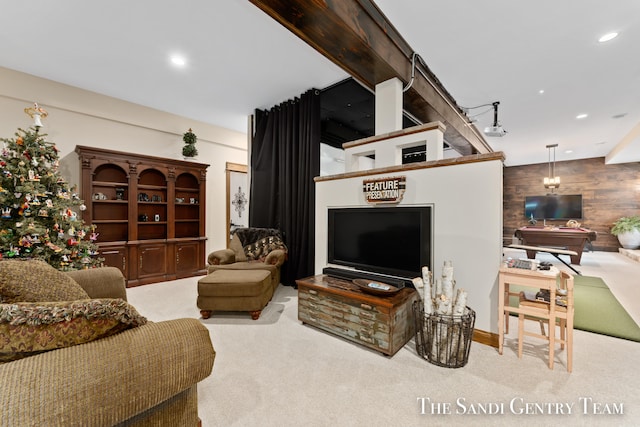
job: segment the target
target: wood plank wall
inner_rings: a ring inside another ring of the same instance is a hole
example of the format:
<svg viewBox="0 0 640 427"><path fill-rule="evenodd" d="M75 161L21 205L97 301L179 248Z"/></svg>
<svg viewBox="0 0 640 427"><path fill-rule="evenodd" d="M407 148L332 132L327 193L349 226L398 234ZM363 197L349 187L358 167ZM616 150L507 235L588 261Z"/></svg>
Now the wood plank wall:
<svg viewBox="0 0 640 427"><path fill-rule="evenodd" d="M617 251L620 246L616 237L610 234L611 224L621 216L640 215L640 162L605 165L604 157L579 160L556 162L556 174L561 180L561 188L554 190L558 194L583 194L583 219L577 220L585 227L598 232L597 240L592 244L593 250L610 251ZM509 241L516 228L527 225L527 220L524 215L524 201L526 196L546 195L549 191L543 187L543 178L548 175L548 163L530 165L505 167L503 174L503 236ZM565 221L546 221L552 225L564 225Z"/></svg>

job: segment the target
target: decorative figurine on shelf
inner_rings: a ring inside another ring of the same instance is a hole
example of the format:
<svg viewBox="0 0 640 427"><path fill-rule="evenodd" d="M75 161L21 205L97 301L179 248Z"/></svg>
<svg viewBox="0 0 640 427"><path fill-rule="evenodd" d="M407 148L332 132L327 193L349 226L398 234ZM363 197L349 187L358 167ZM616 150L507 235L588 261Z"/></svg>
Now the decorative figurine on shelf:
<svg viewBox="0 0 640 427"><path fill-rule="evenodd" d="M183 140L185 144L182 149L182 153L185 160L191 158L195 158L198 154L198 152L195 145L197 141L197 136L193 133L191 127L183 136Z"/></svg>
<svg viewBox="0 0 640 427"><path fill-rule="evenodd" d="M125 192L124 188L116 188L115 190L116 196L116 200L124 200L124 192Z"/></svg>

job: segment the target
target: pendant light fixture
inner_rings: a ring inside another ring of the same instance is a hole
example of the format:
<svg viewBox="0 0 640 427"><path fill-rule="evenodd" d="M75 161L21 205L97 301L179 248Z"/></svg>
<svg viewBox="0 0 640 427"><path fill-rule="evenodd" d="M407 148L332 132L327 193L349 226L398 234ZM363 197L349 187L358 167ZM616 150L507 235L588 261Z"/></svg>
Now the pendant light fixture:
<svg viewBox="0 0 640 427"><path fill-rule="evenodd" d="M544 177L544 186L552 191L560 186L560 177L555 175L555 156L556 148L559 144L552 144L545 146L548 150L549 157L548 168L548 177ZM551 158L551 153L553 148L553 163Z"/></svg>

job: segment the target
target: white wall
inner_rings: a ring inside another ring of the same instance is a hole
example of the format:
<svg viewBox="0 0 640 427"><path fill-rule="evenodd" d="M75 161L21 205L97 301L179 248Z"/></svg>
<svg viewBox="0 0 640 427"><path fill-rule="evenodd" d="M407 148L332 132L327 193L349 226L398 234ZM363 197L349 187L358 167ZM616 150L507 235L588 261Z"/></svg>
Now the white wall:
<svg viewBox="0 0 640 427"><path fill-rule="evenodd" d="M82 145L175 159L181 159L182 134L191 128L198 137L197 147L199 154L196 161L211 165L207 170L207 217L206 222L207 252L226 247L226 185L225 162L247 164L247 135L242 133L185 118L37 77L0 67L0 138L12 138L18 128L27 128L32 125L32 120L22 111L37 101L50 114L43 121L41 132L48 134L47 140L55 143L60 151L61 173L72 183L79 183L80 169L78 158L74 150L77 145Z"/></svg>
<svg viewBox="0 0 640 427"><path fill-rule="evenodd" d="M502 160L491 160L472 163L454 164L448 166L390 172L386 168L383 173L367 172L372 175L348 174L341 178L324 177L316 182L316 241L315 270L318 275L327 264L327 209L333 207L349 207L366 206L362 192L363 179L406 175L406 192L399 206L433 204L434 224L433 236L434 274L440 275L444 260L452 260L457 286L468 290L468 305L477 312L476 329L497 332L497 276L502 257Z"/></svg>

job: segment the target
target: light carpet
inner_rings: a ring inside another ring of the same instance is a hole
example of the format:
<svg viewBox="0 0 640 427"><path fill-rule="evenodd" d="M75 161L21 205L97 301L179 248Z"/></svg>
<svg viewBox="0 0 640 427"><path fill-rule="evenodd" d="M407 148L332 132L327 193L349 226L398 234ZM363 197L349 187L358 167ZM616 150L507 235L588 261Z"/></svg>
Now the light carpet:
<svg viewBox="0 0 640 427"><path fill-rule="evenodd" d="M636 425L640 416L640 375L635 365L640 356L640 346L635 342L579 331L575 331L574 373L566 373L565 351L557 352L555 370L548 370L545 343L533 339L526 346L522 360L517 358L517 333L506 337L504 355L499 355L495 348L473 342L468 364L464 368L451 369L434 366L417 356L413 340L391 358L300 323L297 319L297 290L281 286L258 320L253 322L246 313L215 313L211 319L201 321L210 331L217 354L212 375L198 385L199 413L204 426L401 426L450 425L505 426L578 425L611 426ZM129 300L142 314L155 321L181 317L200 317L196 305L197 277L127 289ZM514 319L510 331L518 330Z"/></svg>

